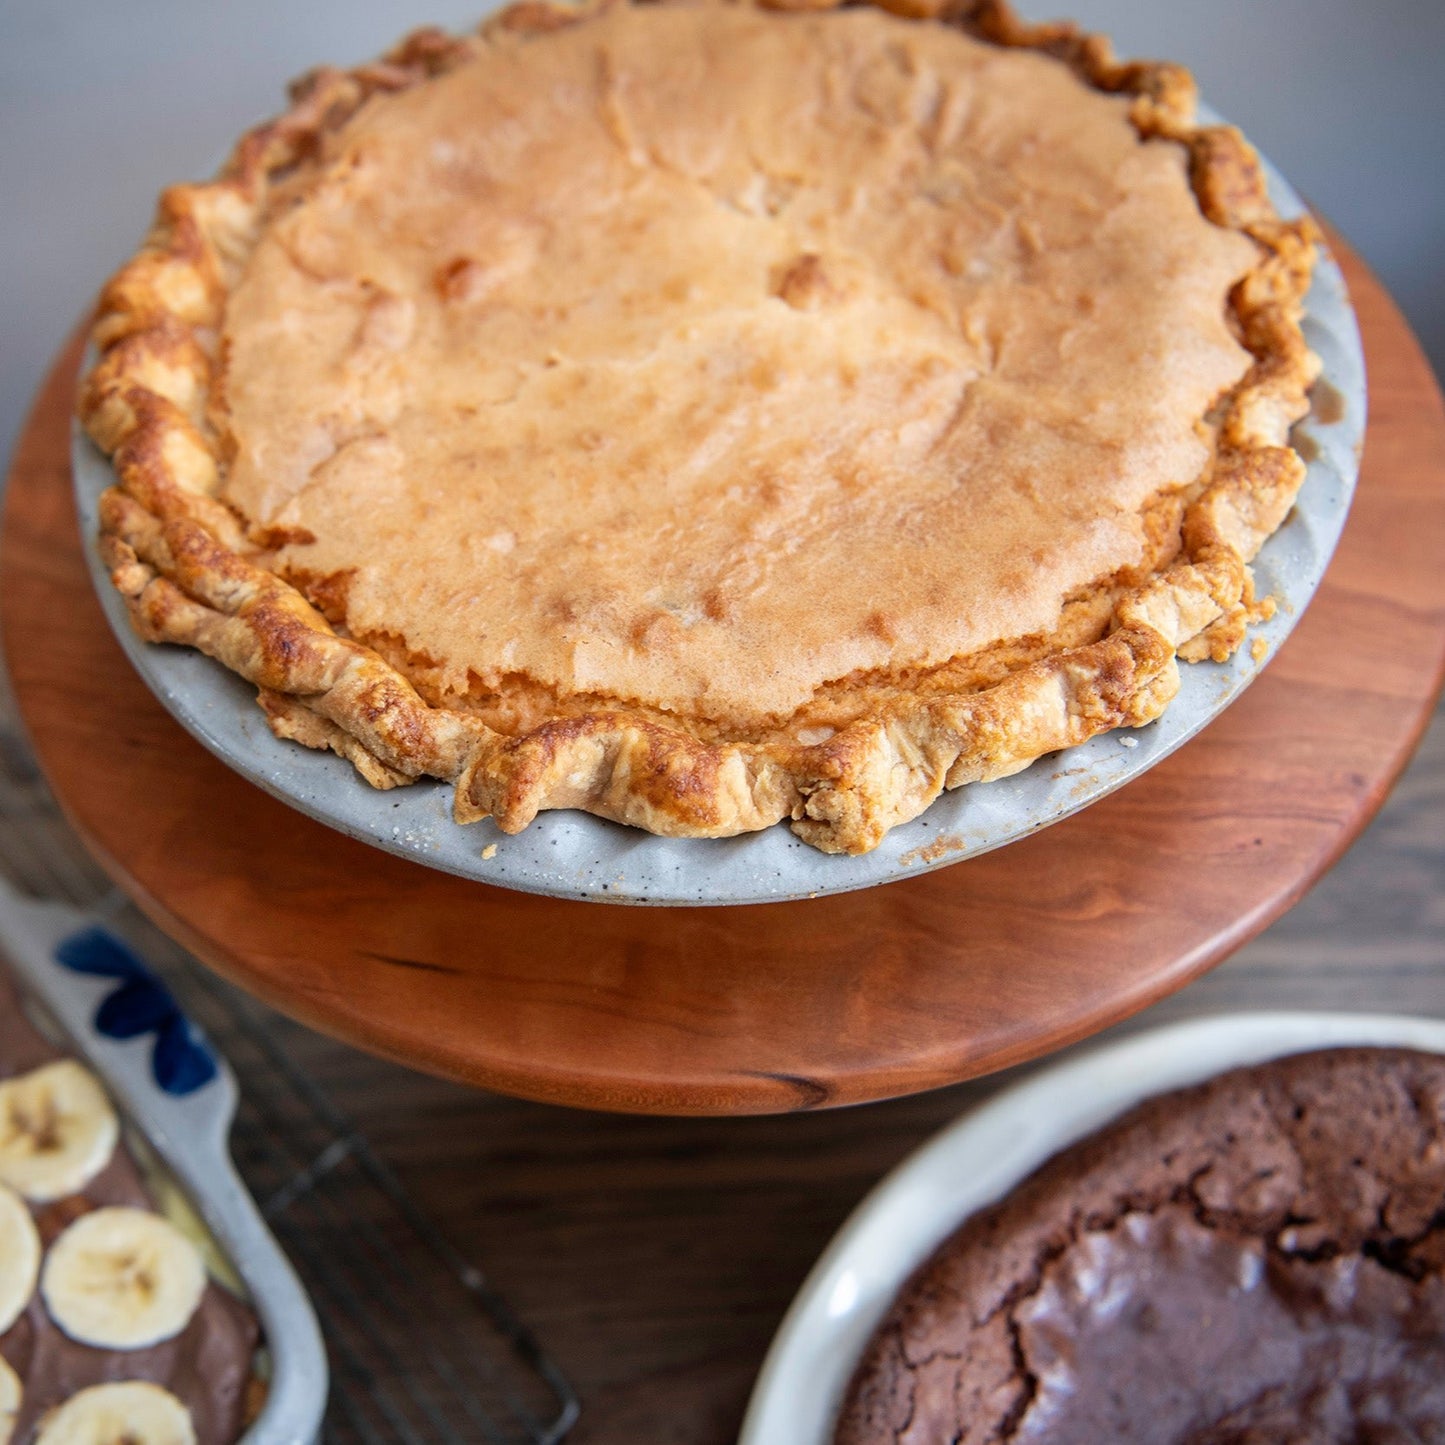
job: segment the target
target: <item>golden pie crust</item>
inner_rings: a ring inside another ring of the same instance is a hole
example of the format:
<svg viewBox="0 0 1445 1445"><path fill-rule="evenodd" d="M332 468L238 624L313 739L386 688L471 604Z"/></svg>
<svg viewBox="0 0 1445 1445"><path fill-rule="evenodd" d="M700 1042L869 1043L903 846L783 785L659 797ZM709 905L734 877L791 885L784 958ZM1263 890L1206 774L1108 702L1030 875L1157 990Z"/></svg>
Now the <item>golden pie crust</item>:
<svg viewBox="0 0 1445 1445"><path fill-rule="evenodd" d="M577 808L669 836L729 836L781 822L825 852L865 852L949 787L1005 776L1045 753L1158 717L1178 688L1177 659L1226 658L1271 604L1254 599L1248 564L1288 512L1306 471L1288 439L1318 368L1298 324L1314 258L1314 228L1275 215L1254 152L1233 128L1195 125L1193 80L1178 66L1115 62L1106 41L1061 25L1026 26L998 3L862 6L596 3L578 10L525 0L465 38L420 31L373 66L306 76L285 115L245 135L216 181L168 189L146 246L104 290L79 413L119 478L101 501L103 555L142 637L200 648L253 683L276 735L340 753L378 789L429 776L455 783L455 817L519 831L542 809Z"/></svg>

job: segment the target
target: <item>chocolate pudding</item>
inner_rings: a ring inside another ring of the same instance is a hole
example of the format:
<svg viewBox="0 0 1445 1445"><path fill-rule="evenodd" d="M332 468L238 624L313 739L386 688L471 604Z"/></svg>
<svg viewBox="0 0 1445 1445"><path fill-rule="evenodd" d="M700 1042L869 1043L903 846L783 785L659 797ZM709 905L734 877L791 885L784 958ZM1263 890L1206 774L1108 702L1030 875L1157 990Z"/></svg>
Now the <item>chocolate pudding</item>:
<svg viewBox="0 0 1445 1445"><path fill-rule="evenodd" d="M171 1338L143 1348L122 1350L91 1347L72 1340L52 1321L38 1288L18 1318L0 1338L0 1355L17 1373L24 1389L9 1445L29 1445L46 1413L83 1389L103 1382L135 1380L154 1382L173 1393L189 1409L198 1445L235 1445L253 1405L259 1326L250 1308L212 1279L187 1325ZM104 1167L75 1195L47 1203L29 1205L45 1249L75 1219L99 1207L119 1204L154 1211L157 1206L130 1150L122 1140ZM0 974L0 1079L11 1078L66 1055L29 1023L12 983Z"/></svg>
<svg viewBox="0 0 1445 1445"><path fill-rule="evenodd" d="M1197 1087L1156 1098L1052 1160L999 1203L966 1222L914 1276L874 1335L849 1388L835 1438L839 1445L984 1445L989 1442L1147 1442L1152 1445L1319 1445L1325 1442L1445 1442L1445 1059L1404 1049L1327 1050L1232 1072Z"/></svg>

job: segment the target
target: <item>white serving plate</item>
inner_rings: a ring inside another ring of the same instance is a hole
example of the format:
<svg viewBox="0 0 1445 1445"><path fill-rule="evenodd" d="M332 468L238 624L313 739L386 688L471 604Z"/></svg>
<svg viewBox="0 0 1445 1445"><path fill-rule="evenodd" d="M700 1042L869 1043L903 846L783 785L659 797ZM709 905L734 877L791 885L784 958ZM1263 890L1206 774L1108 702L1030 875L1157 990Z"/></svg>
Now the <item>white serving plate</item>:
<svg viewBox="0 0 1445 1445"><path fill-rule="evenodd" d="M1306 307L1305 336L1323 361L1323 378L1343 402L1342 413L1302 422L1315 451L1297 507L1254 564L1258 590L1279 600L1276 616L1252 631L1262 647L1258 658L1247 644L1228 663L1185 666L1180 691L1162 719L1140 731L1107 733L1062 754L1049 755L1015 776L942 795L919 819L893 829L876 850L860 857L826 856L798 840L784 824L740 838L715 840L664 839L576 812L546 812L521 834L509 838L488 821L461 828L451 820L451 786L427 782L387 793L374 792L339 758L275 739L254 700L254 689L200 652L140 642L94 548L100 493L115 480L109 463L76 426L72 450L76 501L89 564L106 617L138 672L173 716L217 757L280 800L341 832L418 863L490 884L558 897L647 904L744 904L823 896L915 876L1012 842L1085 807L1147 770L1212 721L1258 674L1289 634L1319 584L1344 524L1356 480L1366 416L1365 372L1359 333L1342 274L1332 257L1322 252ZM1300 214L1304 204L1277 171L1267 166L1273 200L1283 215Z"/></svg>
<svg viewBox="0 0 1445 1445"><path fill-rule="evenodd" d="M1230 1013L1155 1029L1045 1066L966 1114L895 1168L857 1207L812 1269L780 1326L755 1385L738 1445L829 1445L842 1398L867 1341L908 1278L968 1217L998 1200L1052 1157L1153 1096L1202 1082L1230 1069L1327 1047L1368 1045L1411 1048L1445 1055L1445 1022L1400 1016L1307 1012Z"/></svg>
<svg viewBox="0 0 1445 1445"><path fill-rule="evenodd" d="M26 993L36 998L67 1037L75 1053L97 1072L123 1113L181 1186L244 1287L259 1320L270 1369L265 1403L239 1445L310 1445L319 1440L330 1385L326 1349L310 1299L236 1170L230 1154L230 1135L240 1096L238 1081L227 1062L177 1008L167 1027L179 1027L191 1048L209 1063L210 1077L166 1078L160 1065L155 1032L146 1029L123 1039L101 1033L96 1010L121 983L142 983L170 994L126 944L108 934L100 917L59 902L28 899L0 878L0 950ZM109 940L126 965L125 973L62 961L76 945L84 955Z"/></svg>

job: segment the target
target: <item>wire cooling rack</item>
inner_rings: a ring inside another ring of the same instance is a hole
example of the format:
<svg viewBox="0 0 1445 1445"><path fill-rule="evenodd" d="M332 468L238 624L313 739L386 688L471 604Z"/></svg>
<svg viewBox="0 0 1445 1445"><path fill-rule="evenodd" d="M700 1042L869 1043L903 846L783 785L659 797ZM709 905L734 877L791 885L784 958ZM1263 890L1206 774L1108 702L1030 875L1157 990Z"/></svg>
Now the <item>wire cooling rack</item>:
<svg viewBox="0 0 1445 1445"><path fill-rule="evenodd" d="M388 1166L291 1058L287 1042L302 1031L222 983L141 919L91 860L59 813L17 727L8 691L0 681L0 871L21 891L37 898L62 901L103 917L108 927L141 940L147 962L163 977L186 1012L228 1059L239 1078L242 1098L230 1144L235 1163L311 1295L326 1336L333 1388L323 1438L327 1445L558 1445L578 1418L578 1400L560 1371L475 1266L428 1221Z"/></svg>

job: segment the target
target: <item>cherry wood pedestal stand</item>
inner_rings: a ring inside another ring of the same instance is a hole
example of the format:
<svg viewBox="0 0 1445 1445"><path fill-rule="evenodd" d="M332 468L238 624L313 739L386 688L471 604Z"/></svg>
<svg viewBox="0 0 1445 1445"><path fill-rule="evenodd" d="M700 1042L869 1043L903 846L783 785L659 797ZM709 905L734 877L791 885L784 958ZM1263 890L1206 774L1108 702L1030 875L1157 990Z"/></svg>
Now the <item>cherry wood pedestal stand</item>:
<svg viewBox="0 0 1445 1445"><path fill-rule="evenodd" d="M67 428L75 347L57 361L14 458L0 557L0 619L17 693L43 763L73 821L140 905L216 968L292 1014L368 1048L496 1088L597 1107L702 1111L792 1109L924 1088L1035 1056L1179 989L1286 909L1350 843L1379 804L1425 724L1445 653L1445 412L1420 350L1378 284L1344 252L1370 365L1371 419L1359 499L1324 587L1295 635L1258 683L1204 734L1116 796L1005 851L863 895L744 910L648 911L527 899L429 873L315 826L232 775L176 727L131 672L91 596L70 505ZM650 1118L559 1109L462 1087L395 1066L275 1019L277 1033L394 1166L423 1208L478 1263L546 1343L583 1398L583 1416L568 1445L731 1445L767 1343L798 1284L846 1213L885 1170L993 1085L986 1080L855 1109L755 1118ZM1445 1013L1445 730L1438 726L1373 829L1305 902L1212 975L1151 1010L1150 1021L1224 1008L1309 1006Z"/></svg>
<svg viewBox="0 0 1445 1445"><path fill-rule="evenodd" d="M458 879L372 849L305 818L235 775L178 728L129 667L92 596L72 507L67 451L76 343L59 358L39 397L11 470L0 555L0 622L18 701L46 773L75 826L142 909L213 968L291 1016L361 1047L422 1069L514 1095L603 1109L663 1113L761 1113L874 1100L949 1084L1046 1053L1139 1010L1199 976L1288 908L1348 846L1381 803L1428 721L1445 657L1445 430L1439 393L1413 339L1381 288L1347 252L1343 257L1365 335L1371 394L1368 440L1357 501L1324 584L1295 633L1260 680L1197 739L1116 794L1018 844L911 881L807 902L735 908L631 908L537 898Z"/></svg>

